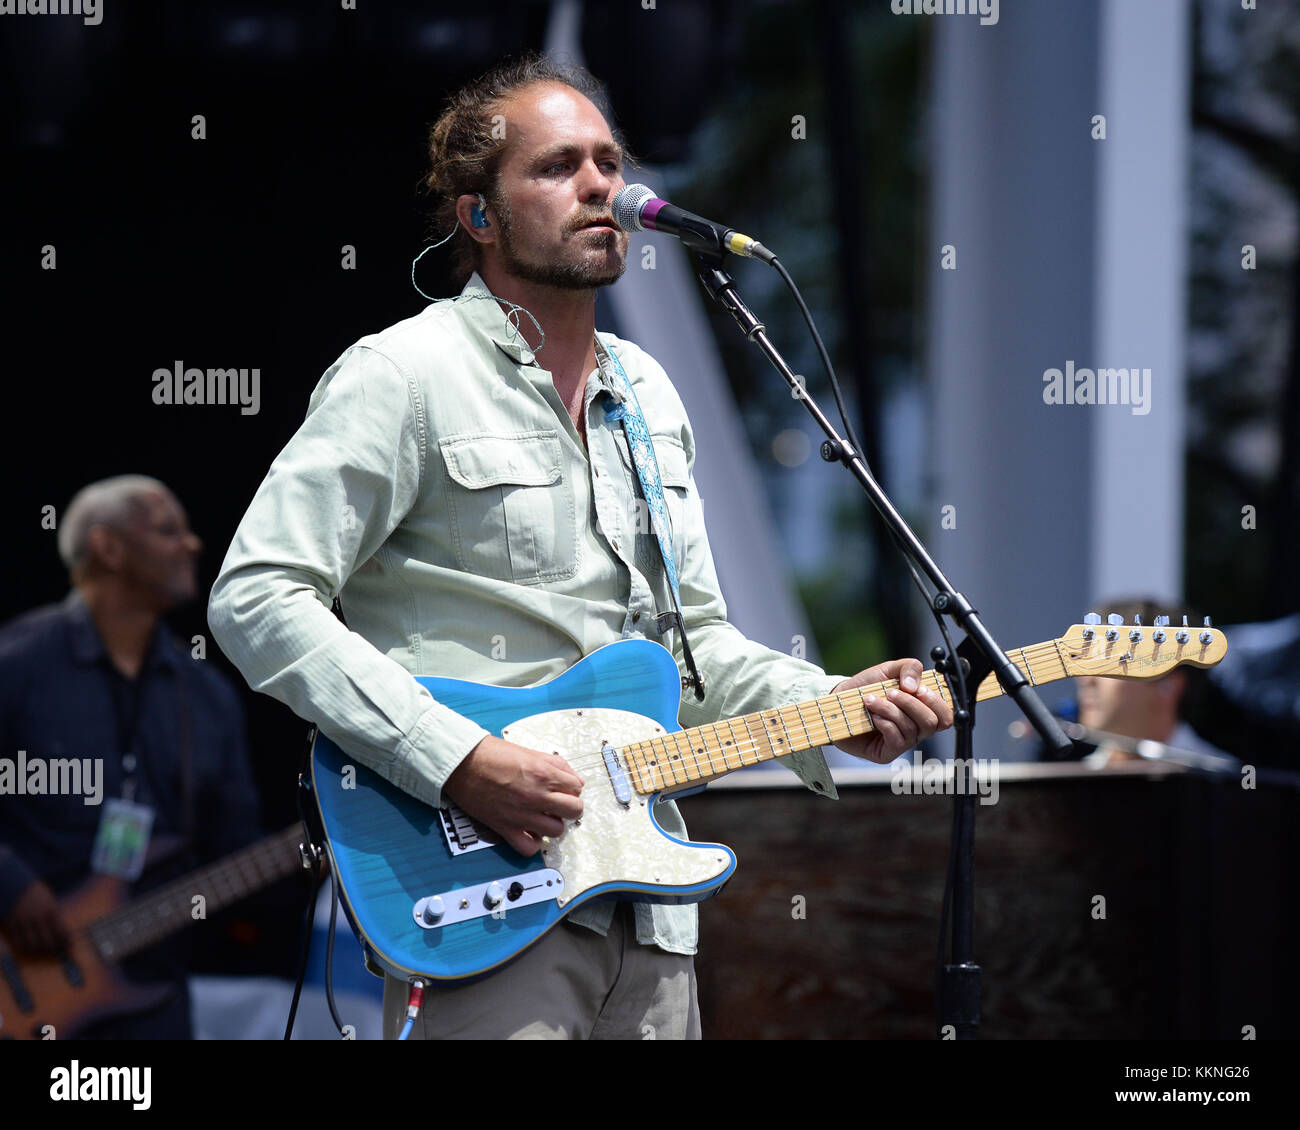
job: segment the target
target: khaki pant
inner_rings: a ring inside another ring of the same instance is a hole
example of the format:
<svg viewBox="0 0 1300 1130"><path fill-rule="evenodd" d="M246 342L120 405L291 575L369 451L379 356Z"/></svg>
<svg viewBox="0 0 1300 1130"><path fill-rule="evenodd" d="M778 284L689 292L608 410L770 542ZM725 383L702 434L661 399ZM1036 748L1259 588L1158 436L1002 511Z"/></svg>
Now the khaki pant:
<svg viewBox="0 0 1300 1130"><path fill-rule="evenodd" d="M637 944L630 903L620 904L606 938L587 928L562 922L512 962L477 982L430 987L409 1039L700 1039L700 1027L693 957L667 953L656 946ZM383 1031L386 1039L395 1039L404 1023L408 987L405 982L387 976L383 1004Z"/></svg>

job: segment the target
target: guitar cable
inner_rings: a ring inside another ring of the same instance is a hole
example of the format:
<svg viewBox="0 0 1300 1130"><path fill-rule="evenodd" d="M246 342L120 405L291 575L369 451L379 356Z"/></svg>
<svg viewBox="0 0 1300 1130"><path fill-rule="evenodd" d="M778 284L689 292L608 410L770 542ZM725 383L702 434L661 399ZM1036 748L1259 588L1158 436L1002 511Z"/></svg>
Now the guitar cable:
<svg viewBox="0 0 1300 1130"><path fill-rule="evenodd" d="M309 729L296 795L297 806L304 831L303 853L304 865L310 869L312 877L311 891L308 896L297 978L283 1040L290 1040L305 977L321 880L322 868L327 860L323 828L313 819L310 776L310 755L317 733L317 727L313 725ZM331 897L331 912L327 938L325 980L326 997L331 1017L341 1037L348 1038L335 1001L332 971L338 907L338 886L334 869L333 865L329 869ZM336 614L341 612L336 602Z"/></svg>
<svg viewBox="0 0 1300 1130"><path fill-rule="evenodd" d="M406 1019L397 1040L408 1040L412 1031L414 1024L423 1004L425 987L425 983L418 978L412 980L407 1004Z"/></svg>
<svg viewBox="0 0 1300 1130"><path fill-rule="evenodd" d="M310 892L307 901L306 914L302 934L302 943L295 986L283 1040L290 1041L305 975L312 935L315 910L321 877L319 858L313 858L311 869L312 879Z"/></svg>
<svg viewBox="0 0 1300 1130"><path fill-rule="evenodd" d="M332 1019L341 1037L347 1038L334 998L332 968L338 907L338 885L335 874L335 868L330 867L331 913L327 939L326 956L325 983L327 1002Z"/></svg>

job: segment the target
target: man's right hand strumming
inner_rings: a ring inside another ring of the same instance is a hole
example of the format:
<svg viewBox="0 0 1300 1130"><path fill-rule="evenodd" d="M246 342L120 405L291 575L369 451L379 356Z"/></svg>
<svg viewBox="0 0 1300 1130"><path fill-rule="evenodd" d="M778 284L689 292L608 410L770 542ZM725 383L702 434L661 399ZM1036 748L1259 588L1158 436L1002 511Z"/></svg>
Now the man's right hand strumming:
<svg viewBox="0 0 1300 1130"><path fill-rule="evenodd" d="M559 836L566 829L563 821L580 818L583 808L580 795L584 782L562 757L527 748L490 735L481 740L448 778L442 792L469 815L494 830L518 853L529 857L540 849L543 836Z"/></svg>

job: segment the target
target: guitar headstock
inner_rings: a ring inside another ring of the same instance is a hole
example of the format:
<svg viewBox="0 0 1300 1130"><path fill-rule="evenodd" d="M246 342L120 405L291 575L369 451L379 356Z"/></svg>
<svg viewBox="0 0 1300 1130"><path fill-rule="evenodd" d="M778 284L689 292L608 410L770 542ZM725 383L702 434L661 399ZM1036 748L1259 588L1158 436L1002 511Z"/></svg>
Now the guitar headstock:
<svg viewBox="0 0 1300 1130"><path fill-rule="evenodd" d="M1104 625L1099 614L1089 613L1082 624L1073 625L1056 643L1068 677L1085 675L1137 679L1159 678L1179 666L1210 667L1221 661L1227 650L1227 641L1222 632L1211 627L1209 617L1205 618L1203 626L1189 626L1185 616L1181 626L1170 626L1169 616L1158 616L1152 626L1142 625L1137 617L1134 624L1124 624L1120 615L1110 615Z"/></svg>

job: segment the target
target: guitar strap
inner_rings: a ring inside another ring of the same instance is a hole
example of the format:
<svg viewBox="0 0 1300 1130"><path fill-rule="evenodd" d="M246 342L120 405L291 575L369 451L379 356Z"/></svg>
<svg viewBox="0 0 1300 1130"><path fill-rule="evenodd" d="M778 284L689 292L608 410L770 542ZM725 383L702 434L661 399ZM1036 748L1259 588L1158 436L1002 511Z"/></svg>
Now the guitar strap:
<svg viewBox="0 0 1300 1130"><path fill-rule="evenodd" d="M598 359L602 355L611 362L612 372L606 374L620 395L623 402L606 411L606 419L621 421L669 583L673 609L656 615L655 622L661 635L675 627L680 632L684 660L690 675L682 677L683 689L693 688L697 700L703 701L705 693L704 679L696 667L690 648L680 607L680 596L670 527L657 460L650 434L631 383L617 357L597 339Z"/></svg>

